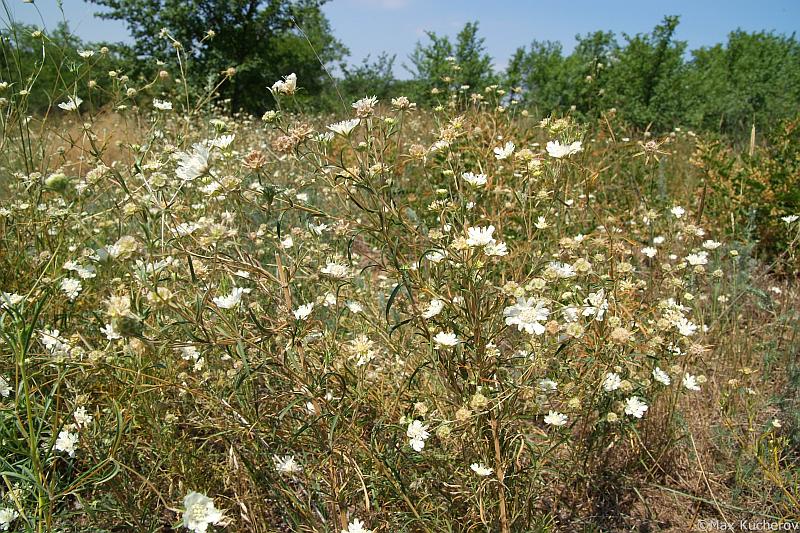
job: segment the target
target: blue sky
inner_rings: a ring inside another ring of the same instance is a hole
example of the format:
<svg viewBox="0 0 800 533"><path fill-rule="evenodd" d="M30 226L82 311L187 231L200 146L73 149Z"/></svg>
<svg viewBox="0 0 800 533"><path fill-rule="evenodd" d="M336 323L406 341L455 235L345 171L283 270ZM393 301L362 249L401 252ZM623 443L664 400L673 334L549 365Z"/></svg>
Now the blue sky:
<svg viewBox="0 0 800 533"><path fill-rule="evenodd" d="M407 74L401 66L426 30L453 36L467 22L479 20L481 33L497 67L503 68L516 48L535 39L561 41L567 51L572 50L575 35L600 29L632 34L648 31L666 15L681 15L677 38L688 41L690 49L723 42L729 32L738 28L750 31L769 30L789 34L800 30L800 0L677 0L654 2L627 0L574 0L570 1L498 0L332 0L323 7L336 35L351 51L350 62L356 63L369 54L375 56L383 50L396 55L395 73L404 78ZM129 37L122 22L99 20L92 16L99 8L82 0L63 0L64 13L75 33L87 40L127 41ZM55 0L35 0L42 19L33 5L17 0L7 0L17 20L51 27L63 18Z"/></svg>

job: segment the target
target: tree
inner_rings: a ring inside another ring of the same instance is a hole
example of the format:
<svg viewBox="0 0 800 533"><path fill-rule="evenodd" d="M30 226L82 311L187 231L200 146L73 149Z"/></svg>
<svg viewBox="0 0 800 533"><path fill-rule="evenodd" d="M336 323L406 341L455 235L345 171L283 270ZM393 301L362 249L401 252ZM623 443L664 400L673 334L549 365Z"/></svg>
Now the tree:
<svg viewBox="0 0 800 533"><path fill-rule="evenodd" d="M454 90L465 85L469 86L473 92L480 92L486 86L497 81L492 68L492 59L485 50L485 39L478 36L478 22L472 22L466 24L457 36L455 46L447 36L440 36L432 32L425 32L431 43L424 45L419 41L409 58L411 66L403 65L413 76L417 83L418 93L415 97L420 102L431 102L430 90L434 88Z"/></svg>
<svg viewBox="0 0 800 533"><path fill-rule="evenodd" d="M328 21L320 9L325 0L89 0L109 10L98 14L104 18L124 21L134 41L133 50L138 57L155 57L176 64L175 42L186 51L186 59L190 64L187 75L194 87L204 88L222 72L233 66L237 72L220 87L222 98L230 98L232 111L242 109L257 113L272 104L265 89L282 76L295 71L308 97L318 95L326 83L325 65L342 58L347 51L332 35Z"/></svg>
<svg viewBox="0 0 800 533"><path fill-rule="evenodd" d="M657 130L670 129L680 123L685 111L684 104L686 93L686 66L683 58L687 43L673 39L680 19L676 16L668 16L649 34L625 35L627 45L619 51L608 75L608 84L605 91L604 107L616 107L624 118L640 128L651 126Z"/></svg>
<svg viewBox="0 0 800 533"><path fill-rule="evenodd" d="M692 52L693 59L690 66L690 94L694 95L693 121L697 127L708 129L719 129L731 133L748 133L753 124L761 131L770 128L783 119L791 118L800 106L800 45L794 36L782 36L764 32L750 33L738 30L729 34L727 44L701 48Z"/></svg>
<svg viewBox="0 0 800 533"><path fill-rule="evenodd" d="M343 63L340 67L343 77L340 83L340 89L343 97L352 101L367 96L377 96L379 100L384 101L392 95L396 85L393 72L393 65L397 56L382 53L371 63L369 55L363 60L361 65L351 67Z"/></svg>
<svg viewBox="0 0 800 533"><path fill-rule="evenodd" d="M529 46L527 50L523 47L518 48L509 63L506 78L509 86L523 88L523 103L535 109L540 115L546 115L563 107L567 103L566 99L570 82L566 67L566 61L562 53L562 46L558 42L534 40Z"/></svg>

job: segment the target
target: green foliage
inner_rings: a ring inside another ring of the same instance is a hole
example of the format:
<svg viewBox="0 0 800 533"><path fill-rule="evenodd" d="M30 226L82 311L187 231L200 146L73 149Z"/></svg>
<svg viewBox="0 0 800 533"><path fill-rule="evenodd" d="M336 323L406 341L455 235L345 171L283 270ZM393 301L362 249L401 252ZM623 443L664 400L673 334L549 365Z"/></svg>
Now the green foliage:
<svg viewBox="0 0 800 533"><path fill-rule="evenodd" d="M369 55L363 60L361 65L352 67L344 63L340 66L343 78L339 85L340 90L346 101L353 101L366 96L376 96L381 100L385 100L396 93L395 88L397 84L393 74L393 68L396 56L390 56L384 52L371 62Z"/></svg>
<svg viewBox="0 0 800 533"><path fill-rule="evenodd" d="M326 65L341 58L346 50L332 35L329 23L320 9L325 0L113 0L91 0L97 4L110 9L99 16L125 22L133 39L132 49L137 56L158 58L175 66L178 60L174 48L183 47L192 65L187 74L193 87L206 88L213 85L220 73L226 72L227 78L219 89L220 97L230 100L231 109L261 112L272 104L266 90L274 81L292 71L306 81L307 97L317 95L327 83Z"/></svg>
<svg viewBox="0 0 800 533"><path fill-rule="evenodd" d="M685 67L682 57L687 43L675 41L674 35L679 21L678 17L665 17L661 24L657 25L650 35L625 36L627 43L616 56L607 85L604 89L604 102L609 107L616 107L625 118L638 127L652 127L660 131L668 130L681 123L682 103Z"/></svg>
<svg viewBox="0 0 800 533"><path fill-rule="evenodd" d="M760 132L793 115L797 110L800 99L800 45L793 35L789 37L762 32L752 33L736 30L729 35L727 44L698 49L692 52L693 56L689 94L699 101L692 122L701 128L747 134L754 123Z"/></svg>
<svg viewBox="0 0 800 533"><path fill-rule="evenodd" d="M492 59L486 51L484 38L478 36L478 22L470 22L465 25L456 37L456 42L452 44L448 36L440 36L433 32L425 32L431 43L424 45L419 41L409 58L411 65L404 67L415 77L417 93L413 95L419 102L432 103L439 100L430 92L435 89L441 91L467 86L474 92L479 92L496 81L492 68Z"/></svg>

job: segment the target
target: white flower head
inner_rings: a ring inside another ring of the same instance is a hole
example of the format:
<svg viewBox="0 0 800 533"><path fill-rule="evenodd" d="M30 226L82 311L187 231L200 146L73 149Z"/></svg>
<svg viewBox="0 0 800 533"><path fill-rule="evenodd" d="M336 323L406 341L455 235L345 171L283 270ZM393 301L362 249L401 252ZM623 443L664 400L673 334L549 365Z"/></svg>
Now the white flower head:
<svg viewBox="0 0 800 533"><path fill-rule="evenodd" d="M291 73L282 80L278 80L272 85L270 89L273 94L293 95L297 89L297 77L295 73Z"/></svg>
<svg viewBox="0 0 800 533"><path fill-rule="evenodd" d="M58 107L66 111L76 111L82 102L83 100L76 96L69 96L66 102L59 103Z"/></svg>
<svg viewBox="0 0 800 533"><path fill-rule="evenodd" d="M529 334L542 335L545 331L545 327L541 324L549 318L550 310L544 306L547 304L542 300L538 300L532 297L527 299L520 296L515 304L504 309L505 323L508 325L516 325L519 331L524 331Z"/></svg>
<svg viewBox="0 0 800 533"><path fill-rule="evenodd" d="M372 530L366 528L363 522L356 518L348 524L348 528L341 531L341 533L373 533Z"/></svg>
<svg viewBox="0 0 800 533"><path fill-rule="evenodd" d="M462 179L474 187L480 187L486 185L487 181L487 176L484 174L475 174L471 172L466 172L462 174Z"/></svg>
<svg viewBox="0 0 800 533"><path fill-rule="evenodd" d="M230 309L237 306L241 301L244 294L251 292L251 289L247 288L234 287L228 295L212 298L212 301L219 307L223 309Z"/></svg>
<svg viewBox="0 0 800 533"><path fill-rule="evenodd" d="M626 400L624 410L625 414L637 418L641 418L648 409L648 405L642 400L636 396L632 396Z"/></svg>
<svg viewBox="0 0 800 533"><path fill-rule="evenodd" d="M12 391L8 381L2 376L0 376L0 396L5 398L9 397Z"/></svg>
<svg viewBox="0 0 800 533"><path fill-rule="evenodd" d="M570 144L562 145L559 140L547 142L546 149L549 155L554 158L559 158L568 157L583 150L581 141L576 141Z"/></svg>
<svg viewBox="0 0 800 533"><path fill-rule="evenodd" d="M70 301L74 301L82 290L82 285L80 280L72 278L64 278L61 282L60 286L62 290L66 295Z"/></svg>
<svg viewBox="0 0 800 533"><path fill-rule="evenodd" d="M293 455L286 455L282 457L273 454L273 462L277 471L281 474L292 477L302 471L302 467L295 459Z"/></svg>
<svg viewBox="0 0 800 533"><path fill-rule="evenodd" d="M504 147L495 147L493 151L497 160L502 160L506 159L512 155L515 149L515 144L509 141L505 143Z"/></svg>
<svg viewBox="0 0 800 533"><path fill-rule="evenodd" d="M216 508L212 499L205 495L194 491L192 491L184 497L183 526L195 533L205 533L210 524L220 524L223 518L222 512Z"/></svg>
<svg viewBox="0 0 800 533"><path fill-rule="evenodd" d="M493 473L493 469L486 466L482 463L472 463L469 468L478 475L484 477L491 475Z"/></svg>
<svg viewBox="0 0 800 533"><path fill-rule="evenodd" d="M168 111L173 109L172 103L164 100L154 99L152 103L154 108L158 110L164 111Z"/></svg>
<svg viewBox="0 0 800 533"><path fill-rule="evenodd" d="M606 374L603 383L603 389L607 392L612 392L620 388L622 380L618 373L610 372Z"/></svg>
<svg viewBox="0 0 800 533"><path fill-rule="evenodd" d="M439 314L443 310L444 306L444 301L437 299L433 299L429 304L428 308L421 314L425 319L429 319Z"/></svg>
<svg viewBox="0 0 800 533"><path fill-rule="evenodd" d="M327 262L325 267L320 270L321 273L331 278L338 279L348 279L351 275L350 268L346 265L341 264L333 262Z"/></svg>
<svg viewBox="0 0 800 533"><path fill-rule="evenodd" d="M0 508L0 531L4 531L9 530L11 523L19 516L16 510L9 508Z"/></svg>
<svg viewBox="0 0 800 533"><path fill-rule="evenodd" d="M357 116L361 118L365 118L370 116L374 111L374 109L378 102L376 95L371 97L367 97L360 99L352 104L352 107L355 111Z"/></svg>
<svg viewBox="0 0 800 533"><path fill-rule="evenodd" d="M433 340L438 346L451 347L455 346L461 342L458 338L456 334L451 332L440 332L435 335Z"/></svg>
<svg viewBox="0 0 800 533"><path fill-rule="evenodd" d="M701 389L698 383L697 377L688 373L685 373L682 380L682 384L687 390L694 391L700 391Z"/></svg>
<svg viewBox="0 0 800 533"><path fill-rule="evenodd" d="M569 418L564 414L551 410L544 418L544 422L549 425L557 427L561 427L567 424Z"/></svg>
<svg viewBox="0 0 800 533"><path fill-rule="evenodd" d="M409 444L414 451L419 452L425 447L425 441L430 435L428 431L428 426L423 424L420 420L412 420L407 427L407 436L409 439Z"/></svg>
<svg viewBox="0 0 800 533"><path fill-rule="evenodd" d="M59 434L55 444L55 450L67 453L70 457L74 457L78 441L78 434L65 429L59 432Z"/></svg>
<svg viewBox="0 0 800 533"><path fill-rule="evenodd" d="M294 315L295 319L300 320L304 320L308 318L313 310L314 305L313 301L302 305L294 311Z"/></svg>
<svg viewBox="0 0 800 533"><path fill-rule="evenodd" d="M192 181L205 174L209 171L209 164L210 152L206 143L195 143L190 152L178 152L177 157L178 165L176 169L176 176L183 181Z"/></svg>
<svg viewBox="0 0 800 533"><path fill-rule="evenodd" d="M360 119L356 118L354 119L346 120L334 123L327 126L328 129L334 133L345 137L349 135L360 123Z"/></svg>
<svg viewBox="0 0 800 533"><path fill-rule="evenodd" d="M658 367L655 367L652 372L653 379L666 386L669 386L671 383L671 379L669 375L664 371Z"/></svg>
<svg viewBox="0 0 800 533"><path fill-rule="evenodd" d="M491 225L485 228L479 227L472 227L468 228L468 233L467 244L471 247L482 247L496 243L493 237L493 233L495 229L493 225Z"/></svg>

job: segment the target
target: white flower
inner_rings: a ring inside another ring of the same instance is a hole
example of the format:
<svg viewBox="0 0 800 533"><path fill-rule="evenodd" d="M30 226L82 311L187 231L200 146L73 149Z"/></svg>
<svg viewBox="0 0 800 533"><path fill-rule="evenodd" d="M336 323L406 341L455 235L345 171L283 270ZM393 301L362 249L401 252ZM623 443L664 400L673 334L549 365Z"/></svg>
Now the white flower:
<svg viewBox="0 0 800 533"><path fill-rule="evenodd" d="M235 138L235 134L231 134L227 135L222 135L209 142L209 146L215 147L221 150L224 150L230 146Z"/></svg>
<svg viewBox="0 0 800 533"><path fill-rule="evenodd" d="M800 219L800 215L790 215L782 217L782 219L786 224L790 224Z"/></svg>
<svg viewBox="0 0 800 533"><path fill-rule="evenodd" d="M471 172L466 172L462 174L462 179L463 179L472 186L477 187L484 186L487 182L487 176L484 174L475 174Z"/></svg>
<svg viewBox="0 0 800 533"><path fill-rule="evenodd" d="M703 242L703 246L705 249L712 250L716 249L721 246L722 243L712 240L707 240Z"/></svg>
<svg viewBox="0 0 800 533"><path fill-rule="evenodd" d="M281 474L292 476L301 472L302 468L298 462L297 463L293 455L287 455L280 457L277 455L273 455L273 462L277 471Z"/></svg>
<svg viewBox="0 0 800 533"><path fill-rule="evenodd" d="M191 530L195 533L204 533L207 531L209 524L219 524L222 520L223 516L221 511L216 508L212 499L203 494L192 491L184 497L183 527Z"/></svg>
<svg viewBox="0 0 800 533"><path fill-rule="evenodd" d="M101 332L106 336L107 340L117 340L122 338L121 334L114 328L113 324L109 323L101 328Z"/></svg>
<svg viewBox="0 0 800 533"><path fill-rule="evenodd" d="M620 388L621 384L621 377L616 373L610 372L606 374L603 384L603 389L607 392L611 392L616 390Z"/></svg>
<svg viewBox="0 0 800 533"><path fill-rule="evenodd" d="M599 322L603 321L605 313L609 307L608 302L605 297L605 293L604 289L601 289L595 293L590 293L588 297L584 300L585 307L582 313L583 317L592 317Z"/></svg>
<svg viewBox="0 0 800 533"><path fill-rule="evenodd" d="M337 134L345 137L349 135L360 123L360 119L356 118L353 119L342 121L327 126L328 129Z"/></svg>
<svg viewBox="0 0 800 533"><path fill-rule="evenodd" d="M654 258L657 253L657 252L656 248L652 247L645 247L641 249L641 253L649 258Z"/></svg>
<svg viewBox="0 0 800 533"><path fill-rule="evenodd" d="M73 414L75 420L78 427L84 427L92 423L92 415L87 413L85 406L79 406Z"/></svg>
<svg viewBox="0 0 800 533"><path fill-rule="evenodd" d="M690 336L694 334L697 330L698 326L685 318L681 318L676 325L680 334L684 336Z"/></svg>
<svg viewBox="0 0 800 533"><path fill-rule="evenodd" d="M300 320L304 320L310 316L314 306L313 302L307 303L299 307L294 311L294 315L295 319Z"/></svg>
<svg viewBox="0 0 800 533"><path fill-rule="evenodd" d="M493 473L493 469L485 466L481 463L472 463L470 466L471 470L477 474L477 475L485 477L490 475Z"/></svg>
<svg viewBox="0 0 800 533"><path fill-rule="evenodd" d="M409 423L407 430L407 437L410 439L409 444L413 450L419 452L424 448L426 439L430 436L428 432L428 426L423 424L420 420L414 420Z"/></svg>
<svg viewBox="0 0 800 533"><path fill-rule="evenodd" d="M2 292L0 295L0 310L8 305L14 306L23 301L24 297L16 293L10 293Z"/></svg>
<svg viewBox="0 0 800 533"><path fill-rule="evenodd" d="M565 415L556 411L551 410L544 418L544 422L549 425L560 427L566 425L569 418Z"/></svg>
<svg viewBox="0 0 800 533"><path fill-rule="evenodd" d="M291 73L282 80L276 81L272 86L270 90L274 93L277 93L287 95L291 95L295 93L297 88L297 77L295 73Z"/></svg>
<svg viewBox="0 0 800 533"><path fill-rule="evenodd" d="M82 289L82 285L80 280L71 278L64 278L61 283L60 286L62 290L66 295L70 301L74 301Z"/></svg>
<svg viewBox="0 0 800 533"><path fill-rule="evenodd" d="M356 314L359 313L363 312L363 307L359 302L353 301L349 301L345 304L351 312Z"/></svg>
<svg viewBox="0 0 800 533"><path fill-rule="evenodd" d="M632 396L626 400L624 411L626 415L632 416L636 418L641 418L648 409L648 405L637 396Z"/></svg>
<svg viewBox="0 0 800 533"><path fill-rule="evenodd" d="M704 265L708 263L708 255L706 251L702 251L696 254L691 254L686 257L688 263L693 266Z"/></svg>
<svg viewBox="0 0 800 533"><path fill-rule="evenodd" d="M0 397L9 397L12 390L7 380L2 376L0 376Z"/></svg>
<svg viewBox="0 0 800 533"><path fill-rule="evenodd" d="M327 230L329 226L323 223L321 223L318 225L311 224L310 223L309 228L313 234L317 235L321 235Z"/></svg>
<svg viewBox="0 0 800 533"><path fill-rule="evenodd" d="M445 257L445 253L443 251L433 250L426 255L427 259L433 263L438 263L442 261Z"/></svg>
<svg viewBox="0 0 800 533"><path fill-rule="evenodd" d="M43 346L54 356L66 356L70 354L71 347L65 339L61 338L59 330L51 330L45 329L41 331L41 337L40 339Z"/></svg>
<svg viewBox="0 0 800 533"><path fill-rule="evenodd" d="M80 50L77 52L80 57L86 59L93 56L96 53L92 50Z"/></svg>
<svg viewBox="0 0 800 533"><path fill-rule="evenodd" d="M686 372L682 380L682 384L687 390L694 391L699 391L701 390L696 377Z"/></svg>
<svg viewBox="0 0 800 533"><path fill-rule="evenodd" d="M325 267L320 270L321 273L326 275L332 278L339 279L345 279L350 277L350 268L346 265L340 264L333 262L327 262Z"/></svg>
<svg viewBox="0 0 800 533"><path fill-rule="evenodd" d="M497 160L503 160L507 158L512 155L515 149L515 144L509 141L502 147L495 147L493 151Z"/></svg>
<svg viewBox="0 0 800 533"><path fill-rule="evenodd" d="M671 213L677 218L680 219L685 213L685 209L680 206L676 206L671 209Z"/></svg>
<svg viewBox="0 0 800 533"><path fill-rule="evenodd" d="M449 332L440 332L435 335L433 340L437 345L441 346L452 347L457 345L460 341L455 333Z"/></svg>
<svg viewBox="0 0 800 533"><path fill-rule="evenodd" d="M488 244L484 247L484 253L489 256L504 256L508 254L507 246L505 242L501 242L497 243L493 242Z"/></svg>
<svg viewBox="0 0 800 533"><path fill-rule="evenodd" d="M559 278L569 278L574 277L577 275L575 270L573 266L565 263L557 262L552 262L548 265Z"/></svg>
<svg viewBox="0 0 800 533"><path fill-rule="evenodd" d="M348 524L348 528L340 532L343 533L373 533L372 530L367 529L364 527L364 523L360 520L356 518Z"/></svg>
<svg viewBox="0 0 800 533"><path fill-rule="evenodd" d="M351 108L355 109L357 117L365 118L369 116L373 113L374 109L378 102L378 100L376 96L362 98L351 104Z"/></svg>
<svg viewBox="0 0 800 533"><path fill-rule="evenodd" d="M546 321L550 313L549 309L544 307L545 303L543 300L538 300L532 297L527 299L523 297L517 299L516 304L505 308L503 313L505 317L505 323L508 325L516 325L519 331L525 331L529 334L542 335L545 331L545 327L540 323Z"/></svg>
<svg viewBox="0 0 800 533"><path fill-rule="evenodd" d="M4 531L9 529L11 522L15 520L19 516L16 510L9 508L0 508L0 530Z"/></svg>
<svg viewBox="0 0 800 533"><path fill-rule="evenodd" d="M292 236L288 236L287 238L279 242L282 249L288 249L292 248L293 244L293 240Z"/></svg>
<svg viewBox="0 0 800 533"><path fill-rule="evenodd" d="M494 243L495 241L492 235L495 229L494 226L491 225L486 228L478 227L472 227L468 228L468 233L467 244L471 247L482 247Z"/></svg>
<svg viewBox="0 0 800 533"><path fill-rule="evenodd" d="M225 296L212 298L212 301L219 307L223 309L229 309L238 305L241 301L243 294L250 293L251 289L247 289L238 287L234 287L230 293Z"/></svg>
<svg viewBox="0 0 800 533"><path fill-rule="evenodd" d="M655 367L652 372L652 375L655 380L661 383L666 386L669 386L671 383L671 379L667 373L662 370L658 367Z"/></svg>
<svg viewBox="0 0 800 533"><path fill-rule="evenodd" d="M154 99L152 103L154 108L160 110L165 111L172 110L173 106L171 102L157 99Z"/></svg>
<svg viewBox="0 0 800 533"><path fill-rule="evenodd" d="M70 457L74 457L78 440L78 435L65 429L60 432L55 444L55 450L67 453Z"/></svg>
<svg viewBox="0 0 800 533"><path fill-rule="evenodd" d="M582 149L582 144L580 140L567 145L562 145L558 140L547 142L546 149L549 155L554 158L561 158L570 156L581 151Z"/></svg>
<svg viewBox="0 0 800 533"><path fill-rule="evenodd" d="M179 152L176 157L179 165L176 169L176 176L183 181L192 181L208 172L209 168L209 160L210 154L209 149L203 142L194 144L191 152Z"/></svg>
<svg viewBox="0 0 800 533"><path fill-rule="evenodd" d="M547 378L539 380L538 384L540 389L545 392L552 392L557 390L558 384L554 380Z"/></svg>
<svg viewBox="0 0 800 533"><path fill-rule="evenodd" d="M82 102L82 99L76 96L69 96L66 102L59 103L58 107L66 111L76 111Z"/></svg>
<svg viewBox="0 0 800 533"><path fill-rule="evenodd" d="M427 309L421 314L425 319L429 319L439 314L443 310L444 306L444 301L437 299L433 299L429 304Z"/></svg>

